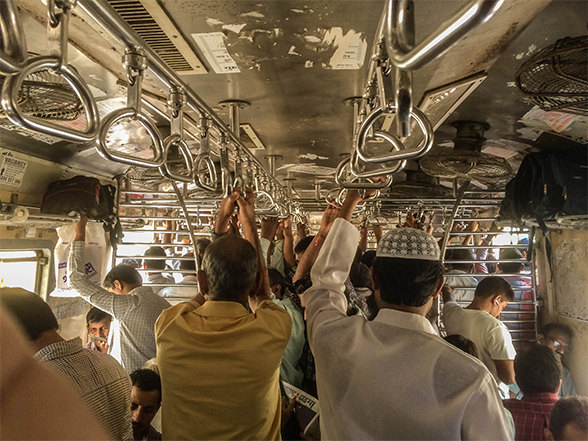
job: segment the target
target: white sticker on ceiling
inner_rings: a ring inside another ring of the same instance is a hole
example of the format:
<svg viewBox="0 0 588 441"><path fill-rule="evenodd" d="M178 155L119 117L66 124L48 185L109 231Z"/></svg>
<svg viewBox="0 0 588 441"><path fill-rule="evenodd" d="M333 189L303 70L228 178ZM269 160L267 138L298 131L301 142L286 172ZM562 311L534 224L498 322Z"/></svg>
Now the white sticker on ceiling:
<svg viewBox="0 0 588 441"><path fill-rule="evenodd" d="M213 32L209 33L191 34L194 39L205 56L206 59L216 73L239 73L240 71L237 65L228 52L224 42L225 35L221 32Z"/></svg>
<svg viewBox="0 0 588 441"><path fill-rule="evenodd" d="M355 70L359 69L363 66L367 47L367 40L361 36L363 35L351 29L344 36L342 28L338 27L334 27L325 33L323 40L323 44L331 44L337 48L330 60L329 66L334 70Z"/></svg>
<svg viewBox="0 0 588 441"><path fill-rule="evenodd" d="M223 22L217 19L213 18L207 18L206 21L207 25L213 28L215 26L224 24L223 23Z"/></svg>

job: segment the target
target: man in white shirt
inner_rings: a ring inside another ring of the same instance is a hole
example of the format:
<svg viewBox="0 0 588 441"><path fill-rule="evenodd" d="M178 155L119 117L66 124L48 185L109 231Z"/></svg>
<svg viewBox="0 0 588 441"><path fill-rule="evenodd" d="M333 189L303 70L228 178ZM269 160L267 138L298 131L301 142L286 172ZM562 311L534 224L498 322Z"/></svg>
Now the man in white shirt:
<svg viewBox="0 0 588 441"><path fill-rule="evenodd" d="M304 295L308 324L309 339L316 361L318 393L321 401L321 434L324 439L497 439L512 440L493 378L481 362L455 348L437 336L425 316L443 285L442 267L439 248L433 237L419 230L401 229L390 231L381 239L372 271L372 282L379 311L373 322L358 316L346 317L347 303L344 293L344 282L348 275L358 243L359 232L349 221L356 205L361 199L357 191L350 190L311 272L313 286Z"/></svg>
<svg viewBox="0 0 588 441"><path fill-rule="evenodd" d="M443 320L448 334L459 334L473 341L476 345L479 351L480 358L494 377L499 386L501 397L509 398L508 385L515 382L514 361L516 351L512 343L512 339L508 329L498 318L503 309L514 296L513 289L507 281L501 277L491 276L483 279L476 288L474 300L465 309L458 305L452 296L451 289L444 288L443 293L444 306L443 311Z"/></svg>

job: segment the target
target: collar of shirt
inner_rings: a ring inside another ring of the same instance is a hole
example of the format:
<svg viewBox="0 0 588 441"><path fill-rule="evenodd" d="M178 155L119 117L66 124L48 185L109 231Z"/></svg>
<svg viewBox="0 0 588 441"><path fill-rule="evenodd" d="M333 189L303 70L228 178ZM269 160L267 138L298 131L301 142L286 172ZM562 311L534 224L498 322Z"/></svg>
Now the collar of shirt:
<svg viewBox="0 0 588 441"><path fill-rule="evenodd" d="M52 360L76 353L82 351L83 347L82 340L78 337L70 340L54 343L47 346L39 351L35 354L35 358L40 361L47 361Z"/></svg>
<svg viewBox="0 0 588 441"><path fill-rule="evenodd" d="M521 399L521 401L525 401L539 403L556 403L559 399L558 395L554 393L544 392L538 392L536 393L525 394Z"/></svg>
<svg viewBox="0 0 588 441"><path fill-rule="evenodd" d="M195 313L204 317L240 317L248 315L249 313L245 307L240 303L229 301L206 301L203 305L196 309Z"/></svg>
<svg viewBox="0 0 588 441"><path fill-rule="evenodd" d="M378 313L374 321L396 326L401 328L414 330L424 332L435 335L438 335L431 324L425 317L417 314L386 308L382 308Z"/></svg>

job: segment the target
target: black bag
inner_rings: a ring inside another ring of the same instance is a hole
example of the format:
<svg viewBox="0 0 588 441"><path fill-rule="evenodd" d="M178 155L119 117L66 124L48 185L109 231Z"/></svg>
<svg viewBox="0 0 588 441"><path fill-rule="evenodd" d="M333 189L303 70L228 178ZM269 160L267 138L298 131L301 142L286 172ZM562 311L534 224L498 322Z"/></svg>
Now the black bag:
<svg viewBox="0 0 588 441"><path fill-rule="evenodd" d="M95 178L82 176L77 176L67 180L56 181L50 184L43 198L41 206L41 213L48 214L67 215L73 211L86 215L89 219L96 220L106 220L115 215L114 208L116 189L110 185L107 186L101 185L99 180Z"/></svg>
<svg viewBox="0 0 588 441"><path fill-rule="evenodd" d="M535 219L541 226L546 221L554 220L558 216L588 216L588 156L585 148L534 153L527 155L522 162L516 177L507 184L504 201L501 206L500 213L501 219L516 223L529 219Z"/></svg>

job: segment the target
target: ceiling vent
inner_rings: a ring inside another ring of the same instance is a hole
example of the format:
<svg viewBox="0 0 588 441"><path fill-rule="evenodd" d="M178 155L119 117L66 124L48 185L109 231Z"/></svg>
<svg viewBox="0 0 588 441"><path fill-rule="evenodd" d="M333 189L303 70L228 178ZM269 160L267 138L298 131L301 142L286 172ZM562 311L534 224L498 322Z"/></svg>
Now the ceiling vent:
<svg viewBox="0 0 588 441"><path fill-rule="evenodd" d="M173 23L158 3L152 0L109 0L107 1L146 43L148 47L152 50L172 69L179 75L192 74L205 74L207 70Z"/></svg>

